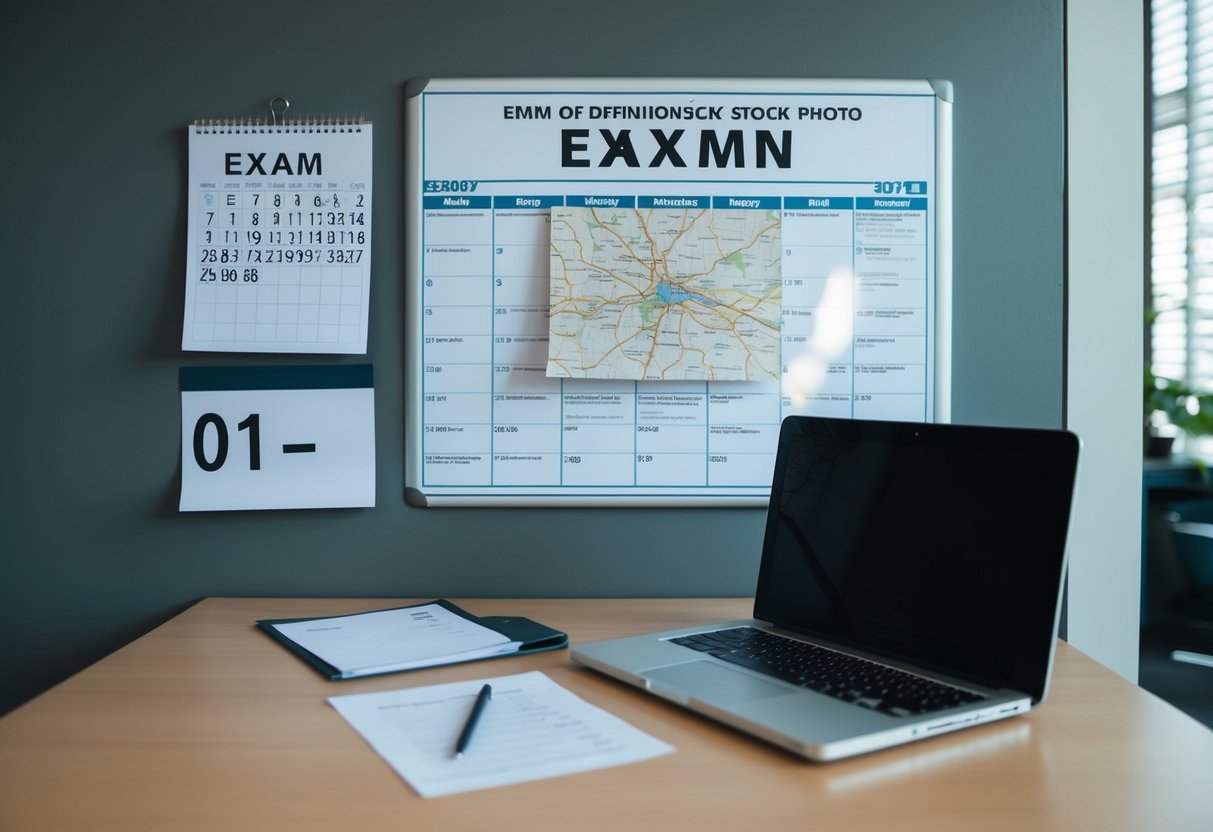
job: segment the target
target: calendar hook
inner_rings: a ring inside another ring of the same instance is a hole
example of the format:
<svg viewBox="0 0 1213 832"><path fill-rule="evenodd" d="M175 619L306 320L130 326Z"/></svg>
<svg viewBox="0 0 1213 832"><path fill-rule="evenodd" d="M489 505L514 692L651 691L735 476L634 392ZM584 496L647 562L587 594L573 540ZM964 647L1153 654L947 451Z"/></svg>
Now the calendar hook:
<svg viewBox="0 0 1213 832"><path fill-rule="evenodd" d="M273 126L279 126L285 123L285 115L290 106L289 100L282 96L278 96L270 100L269 107Z"/></svg>

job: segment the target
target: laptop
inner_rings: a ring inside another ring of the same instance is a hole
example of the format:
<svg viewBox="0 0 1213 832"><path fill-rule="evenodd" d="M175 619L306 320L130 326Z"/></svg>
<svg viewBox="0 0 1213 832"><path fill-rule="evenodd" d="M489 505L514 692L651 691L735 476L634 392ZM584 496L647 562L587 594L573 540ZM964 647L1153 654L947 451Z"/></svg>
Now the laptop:
<svg viewBox="0 0 1213 832"><path fill-rule="evenodd" d="M781 425L752 618L580 645L572 651L572 660L813 760L835 760L1022 714L1046 700L1052 667L1080 440L1068 431L790 416Z"/></svg>

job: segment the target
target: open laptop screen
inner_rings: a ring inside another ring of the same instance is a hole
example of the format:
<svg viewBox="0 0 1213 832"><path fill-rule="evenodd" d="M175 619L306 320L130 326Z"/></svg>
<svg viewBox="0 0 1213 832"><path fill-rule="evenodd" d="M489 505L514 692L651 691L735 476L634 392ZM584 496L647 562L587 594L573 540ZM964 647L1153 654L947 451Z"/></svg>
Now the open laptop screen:
<svg viewBox="0 0 1213 832"><path fill-rule="evenodd" d="M996 688L1012 688L1043 699L1056 624L1079 442L1073 434L1063 431L795 417L786 419L781 430L754 615L779 625Z"/></svg>

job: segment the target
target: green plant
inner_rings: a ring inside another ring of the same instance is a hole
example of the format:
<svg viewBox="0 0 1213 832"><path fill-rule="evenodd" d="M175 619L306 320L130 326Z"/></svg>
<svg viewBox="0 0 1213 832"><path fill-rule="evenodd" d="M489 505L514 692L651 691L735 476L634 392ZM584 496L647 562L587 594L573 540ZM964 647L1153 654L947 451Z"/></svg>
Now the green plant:
<svg viewBox="0 0 1213 832"><path fill-rule="evenodd" d="M1160 414L1168 424L1193 437L1213 435L1213 394L1199 392L1183 381L1154 375L1147 365L1144 372L1143 411L1143 426L1147 453L1159 424L1155 414ZM1186 309L1186 304L1179 304L1170 310L1146 309L1146 339L1150 338L1150 330L1158 316L1165 311L1178 311Z"/></svg>
<svg viewBox="0 0 1213 832"><path fill-rule="evenodd" d="M1144 390L1144 418L1147 431L1154 427L1154 413L1162 414L1168 423L1191 436L1213 435L1213 394L1200 394L1182 381L1156 376L1146 368Z"/></svg>

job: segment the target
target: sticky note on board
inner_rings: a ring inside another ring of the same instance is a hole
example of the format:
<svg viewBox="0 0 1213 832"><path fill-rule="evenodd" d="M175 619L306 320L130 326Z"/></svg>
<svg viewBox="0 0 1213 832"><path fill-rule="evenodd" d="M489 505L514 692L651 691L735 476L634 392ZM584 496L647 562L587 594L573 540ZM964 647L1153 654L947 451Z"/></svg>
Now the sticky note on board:
<svg viewBox="0 0 1213 832"><path fill-rule="evenodd" d="M262 509L374 507L375 503L374 376L370 364L312 366L187 367L180 370L182 443L180 511L216 511Z"/></svg>

